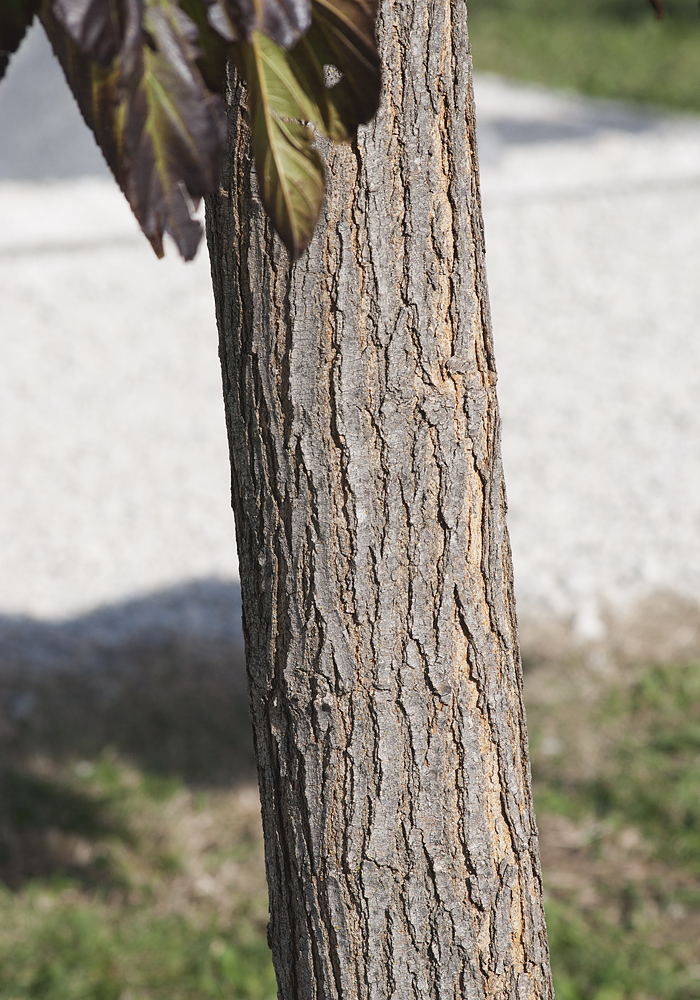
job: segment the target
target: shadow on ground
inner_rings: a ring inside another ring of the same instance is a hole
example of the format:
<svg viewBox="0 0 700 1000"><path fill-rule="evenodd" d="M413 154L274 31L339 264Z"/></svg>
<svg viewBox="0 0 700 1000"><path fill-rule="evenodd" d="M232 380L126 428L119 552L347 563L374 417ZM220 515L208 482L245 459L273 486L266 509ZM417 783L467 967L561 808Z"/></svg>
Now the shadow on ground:
<svg viewBox="0 0 700 1000"><path fill-rule="evenodd" d="M0 616L0 810L0 879L15 889L29 878L71 873L75 866L66 855L66 842L74 855L76 840L123 836L113 809L105 809L106 799L65 778L67 769L111 755L158 781L180 782L204 790L229 789L256 780L240 620L240 591L237 583L203 580L94 611L82 617L59 623ZM84 877L99 879L99 865L79 865Z"/></svg>
<svg viewBox="0 0 700 1000"><path fill-rule="evenodd" d="M0 746L15 759L38 752L53 758L92 757L109 746L149 772L207 786L228 785L255 775L248 709L238 583L203 580L97 610L79 618L57 623L0 616Z"/></svg>

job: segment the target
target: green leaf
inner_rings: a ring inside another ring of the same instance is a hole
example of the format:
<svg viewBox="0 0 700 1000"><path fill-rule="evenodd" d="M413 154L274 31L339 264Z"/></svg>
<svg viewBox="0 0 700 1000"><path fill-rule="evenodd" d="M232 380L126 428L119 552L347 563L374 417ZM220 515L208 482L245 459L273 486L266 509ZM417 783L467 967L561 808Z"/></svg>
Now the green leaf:
<svg viewBox="0 0 700 1000"><path fill-rule="evenodd" d="M220 98L209 91L195 62L199 54L196 27L174 0L145 0L143 22L135 36L126 31L120 53L107 69L84 55L51 15L49 0L44 0L42 19L75 97L136 217L158 256L163 254L163 233L171 234L185 260L193 258L201 238L201 224L191 216L203 195L216 189L225 141L225 118Z"/></svg>
<svg viewBox="0 0 700 1000"><path fill-rule="evenodd" d="M286 111L279 106L277 97L273 94L273 105L278 114L296 116L303 112L303 117L312 122L316 129L334 141L352 141L356 136L358 126L369 120L375 112L379 102L381 81L379 57L374 31L375 3L353 0L345 0L342 10L337 4L312 1L313 19L311 29L291 50L288 57L289 67L305 97L305 104L300 100L298 110ZM339 81L328 86L326 82L326 69L332 64L342 77Z"/></svg>
<svg viewBox="0 0 700 1000"><path fill-rule="evenodd" d="M356 136L357 122L341 114L335 100L335 88L330 88L326 85L324 61L319 53L320 46L314 44L314 28L288 53L290 68L300 86L304 90L309 108L306 118L313 123L317 130L333 141L349 141Z"/></svg>
<svg viewBox="0 0 700 1000"><path fill-rule="evenodd" d="M11 56L18 48L35 16L39 11L41 0L0 0L0 81L4 76Z"/></svg>
<svg viewBox="0 0 700 1000"><path fill-rule="evenodd" d="M324 169L320 155L313 147L314 137L305 122L314 119L318 112L310 95L303 87L293 71L287 53L264 35L254 32L248 45L242 48L243 70L248 86L252 141L261 200L275 228L293 260L297 258L310 242L321 208L324 191Z"/></svg>
<svg viewBox="0 0 700 1000"><path fill-rule="evenodd" d="M311 30L289 53L262 34L255 33L237 61L248 84L254 154L262 201L275 227L294 259L303 251L311 239L320 210L324 188L323 168L307 123L332 140L353 140L359 125L370 119L378 107L381 83L380 65L374 25L378 0L312 0L313 21ZM330 63L343 75L335 86L326 87L325 68Z"/></svg>
<svg viewBox="0 0 700 1000"><path fill-rule="evenodd" d="M334 141L351 141L356 137L358 126L368 121L376 111L381 93L380 61L374 31L376 4L355 0L346 0L341 4L314 0L312 28L289 53L290 67L311 104L305 116L318 130ZM331 64L341 74L341 79L328 87L326 83L326 68Z"/></svg>

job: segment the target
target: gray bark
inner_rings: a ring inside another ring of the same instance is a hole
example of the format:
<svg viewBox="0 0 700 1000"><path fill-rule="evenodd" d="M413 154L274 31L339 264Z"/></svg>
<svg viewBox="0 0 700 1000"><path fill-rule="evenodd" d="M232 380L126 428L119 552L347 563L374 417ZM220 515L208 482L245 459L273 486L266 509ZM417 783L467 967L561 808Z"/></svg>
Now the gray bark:
<svg viewBox="0 0 700 1000"><path fill-rule="evenodd" d="M242 87L234 80L229 94L230 150L222 190L208 205L208 232L219 327L253 724L259 774L271 916L269 936L282 1000L321 998L549 998L551 994L537 838L532 806L495 387L496 377L489 320L465 4L460 0L385 0L379 22L385 93L382 109L354 146L328 150L329 195L311 249L291 268L256 199Z"/></svg>

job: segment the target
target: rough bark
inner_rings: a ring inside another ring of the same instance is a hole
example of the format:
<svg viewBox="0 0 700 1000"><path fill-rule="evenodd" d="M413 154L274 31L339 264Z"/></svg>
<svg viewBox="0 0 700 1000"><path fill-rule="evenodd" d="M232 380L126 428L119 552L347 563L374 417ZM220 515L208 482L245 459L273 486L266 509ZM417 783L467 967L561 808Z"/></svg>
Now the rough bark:
<svg viewBox="0 0 700 1000"><path fill-rule="evenodd" d="M328 150L329 195L309 253L291 268L256 199L243 90L233 79L230 96L230 151L221 193L208 204L208 231L219 326L253 725L259 773L271 915L269 936L282 1000L321 998L543 998L551 996L537 838L532 807L495 388L496 378L488 308L465 4L460 0L385 0L379 21L385 95L381 112L353 146Z"/></svg>

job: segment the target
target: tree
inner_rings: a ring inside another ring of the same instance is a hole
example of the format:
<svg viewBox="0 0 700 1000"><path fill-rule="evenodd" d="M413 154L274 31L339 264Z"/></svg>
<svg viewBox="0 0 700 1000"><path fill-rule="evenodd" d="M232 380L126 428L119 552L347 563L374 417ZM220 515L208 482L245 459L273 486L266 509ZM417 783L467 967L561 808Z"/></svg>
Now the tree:
<svg viewBox="0 0 700 1000"><path fill-rule="evenodd" d="M229 101L229 149L220 192L208 202L208 235L219 327L255 743L258 760L271 911L270 939L282 997L543 997L551 995L536 831L532 809L495 387L496 379L487 297L466 13L461 0L386 0L378 21L384 80L384 105L354 146L326 149L330 186L319 226L306 255L291 266L257 199L243 86L233 76Z"/></svg>
<svg viewBox="0 0 700 1000"><path fill-rule="evenodd" d="M282 1000L321 998L550 998L551 994L537 837L532 806L495 385L496 375L488 307L465 3L458 0L383 0L377 23L384 79L382 108L353 145L335 146L319 138L329 182L318 226L307 252L295 263L273 229L259 201L245 85L232 67L228 92L228 149L218 193L208 197L207 227L219 327L254 736L258 761L271 912L269 937Z"/></svg>

